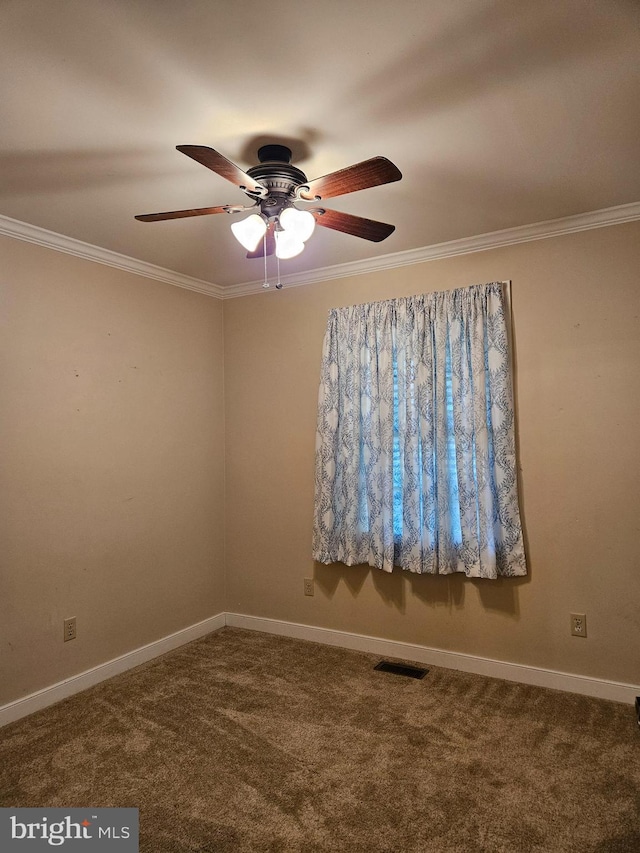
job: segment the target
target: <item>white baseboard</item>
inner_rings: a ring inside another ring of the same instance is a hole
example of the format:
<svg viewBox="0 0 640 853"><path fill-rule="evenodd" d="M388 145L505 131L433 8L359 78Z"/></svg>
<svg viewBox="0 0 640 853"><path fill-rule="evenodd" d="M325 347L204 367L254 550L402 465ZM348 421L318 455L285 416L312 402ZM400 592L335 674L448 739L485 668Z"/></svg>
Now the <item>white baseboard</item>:
<svg viewBox="0 0 640 853"><path fill-rule="evenodd" d="M640 686L560 672L524 665L506 662L412 644L283 621L240 614L226 613L226 625L321 643L379 655L467 672L481 675L631 704L640 693Z"/></svg>
<svg viewBox="0 0 640 853"><path fill-rule="evenodd" d="M140 665L178 647L225 626L225 614L221 613L95 667L0 707L0 727L19 719L60 701L125 671Z"/></svg>
<svg viewBox="0 0 640 853"><path fill-rule="evenodd" d="M330 645L410 661L538 686L631 704L640 693L640 686L565 673L380 638L272 619L234 613L221 613L65 680L0 707L0 727L40 710L225 626L242 628Z"/></svg>

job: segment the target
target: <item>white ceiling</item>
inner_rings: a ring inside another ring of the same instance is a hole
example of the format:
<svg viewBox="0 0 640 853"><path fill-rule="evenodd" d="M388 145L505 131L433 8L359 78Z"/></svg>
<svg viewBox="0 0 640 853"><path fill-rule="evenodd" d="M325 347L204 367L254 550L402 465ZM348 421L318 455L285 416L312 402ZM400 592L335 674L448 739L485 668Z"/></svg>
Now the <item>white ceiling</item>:
<svg viewBox="0 0 640 853"><path fill-rule="evenodd" d="M281 264L286 274L363 260L498 230L640 201L640 2L631 0L272 0L5 0L0 5L0 214L224 287L260 279L263 261L247 260L229 230L232 219L226 214L146 224L133 220L135 214L247 201L229 182L175 150L176 144L208 144L245 169L257 162L256 148L265 141L289 142L296 163L311 179L379 154L390 158L404 174L400 182L332 199L330 207L396 224L396 232L379 245L319 227L301 257Z"/></svg>

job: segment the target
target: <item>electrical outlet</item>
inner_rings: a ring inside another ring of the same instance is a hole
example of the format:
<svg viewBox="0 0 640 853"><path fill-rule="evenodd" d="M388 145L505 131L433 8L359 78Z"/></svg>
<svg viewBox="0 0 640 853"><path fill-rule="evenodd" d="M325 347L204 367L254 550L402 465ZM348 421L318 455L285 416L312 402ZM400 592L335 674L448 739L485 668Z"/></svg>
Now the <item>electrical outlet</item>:
<svg viewBox="0 0 640 853"><path fill-rule="evenodd" d="M304 594L307 596L314 596L314 580L311 578L304 578Z"/></svg>
<svg viewBox="0 0 640 853"><path fill-rule="evenodd" d="M76 638L76 617L72 617L64 620L64 642L72 640Z"/></svg>
<svg viewBox="0 0 640 853"><path fill-rule="evenodd" d="M571 634L574 636L583 637L587 637L587 627L586 614L572 613L570 616L570 620Z"/></svg>

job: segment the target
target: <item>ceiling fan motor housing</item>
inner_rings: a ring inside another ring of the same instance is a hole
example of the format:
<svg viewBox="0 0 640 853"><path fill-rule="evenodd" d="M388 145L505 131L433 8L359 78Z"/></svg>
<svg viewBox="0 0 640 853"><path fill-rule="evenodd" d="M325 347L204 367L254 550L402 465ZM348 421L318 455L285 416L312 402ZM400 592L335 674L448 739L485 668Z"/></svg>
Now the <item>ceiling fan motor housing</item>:
<svg viewBox="0 0 640 853"><path fill-rule="evenodd" d="M259 201L261 212L264 216L270 219L279 216L283 209L291 205L294 197L294 192L297 187L307 182L307 177L302 171L290 163L292 151L284 145L270 144L261 147L258 152L259 165L252 167L247 170L248 175L265 186L268 191L268 195Z"/></svg>

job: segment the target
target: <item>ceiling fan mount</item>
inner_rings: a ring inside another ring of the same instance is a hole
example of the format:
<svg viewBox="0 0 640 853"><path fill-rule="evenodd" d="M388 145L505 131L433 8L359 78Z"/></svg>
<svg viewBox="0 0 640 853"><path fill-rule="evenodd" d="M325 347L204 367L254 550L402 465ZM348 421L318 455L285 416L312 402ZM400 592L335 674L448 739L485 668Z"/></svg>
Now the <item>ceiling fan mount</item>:
<svg viewBox="0 0 640 853"><path fill-rule="evenodd" d="M382 222L320 207L298 208L295 203L313 204L325 199L401 180L402 174L392 162L383 157L375 157L309 181L304 173L291 163L292 152L287 146L279 144L264 144L258 150L258 164L245 171L210 147L195 145L178 145L178 150L223 177L244 192L253 201L252 205L230 205L138 215L137 220L147 222L221 213L234 214L249 210L254 211L250 217L258 225L263 244L250 249L247 257L262 257L275 251L278 257L293 257L304 248L303 244L313 230L314 223L374 242L380 242L394 232L395 226ZM295 254L281 254L277 246L279 237L297 240L298 250ZM311 229L307 237L295 238L292 222L305 218L311 223ZM249 247L236 230L243 222L232 225L233 232L244 246Z"/></svg>

